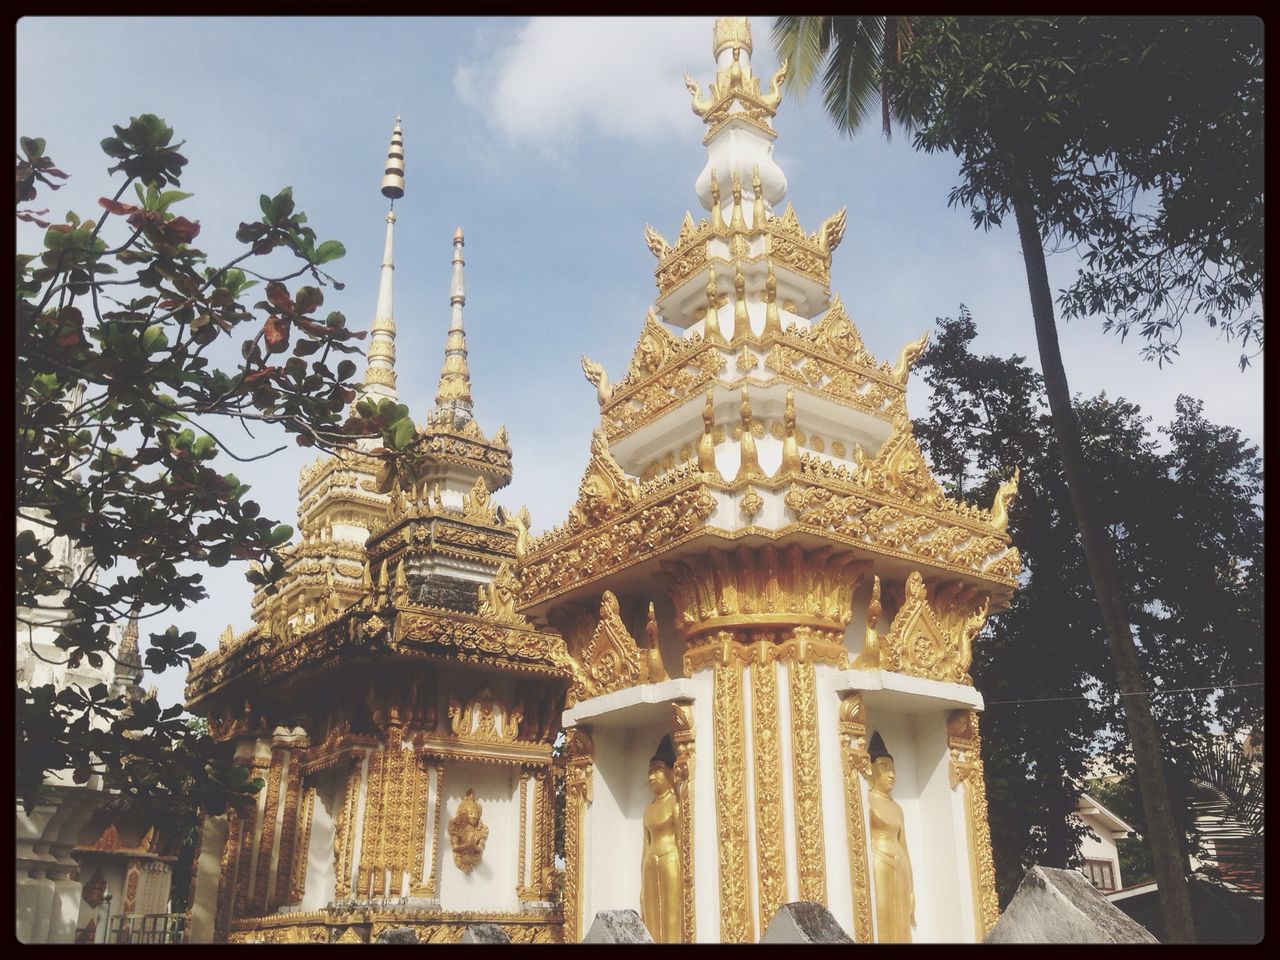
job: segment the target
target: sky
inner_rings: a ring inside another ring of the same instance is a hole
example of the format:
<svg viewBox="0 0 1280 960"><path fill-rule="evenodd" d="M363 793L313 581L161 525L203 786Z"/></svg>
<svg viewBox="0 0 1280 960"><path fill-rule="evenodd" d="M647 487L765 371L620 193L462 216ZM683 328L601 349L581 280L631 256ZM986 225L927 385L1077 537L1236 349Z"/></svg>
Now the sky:
<svg viewBox="0 0 1280 960"><path fill-rule="evenodd" d="M403 117L407 193L396 205L395 305L399 393L420 422L432 406L449 322L450 239L458 225L466 232L466 327L476 420L489 435L505 423L513 450L515 480L495 498L509 508L530 507L535 533L563 521L576 495L599 407L580 369L580 354L604 364L614 381L622 377L656 290L645 224L674 240L686 209L703 216L692 187L705 162L702 122L691 112L682 73L711 82L713 18L396 18L23 18L17 25L17 135L46 138L47 152L72 179L30 206L95 217L98 198L116 192L98 142L138 113L156 113L174 128L189 161L180 186L195 196L174 209L203 226L197 244L217 263L236 255L235 227L260 216L257 196L288 186L320 239L340 239L348 255L330 266L345 290L326 290L325 310L340 309L354 328L367 328L373 317L387 206L378 186L394 119ZM1013 225L984 234L947 201L960 165L952 156L916 153L905 136L886 142L874 124L850 140L834 132L815 93L801 102L786 97L775 120L775 158L788 176L788 197L807 231L847 205L847 230L832 264L831 280L874 357L893 360L903 345L966 304L978 325L978 352L1022 356L1039 369L1023 264ZM1093 318L1059 324L1064 361L1072 392L1126 397L1160 424L1170 421L1180 392L1201 398L1209 420L1234 426L1262 447L1262 361L1239 373L1239 349L1202 324L1188 324L1177 361L1162 368L1141 358L1139 337L1123 342ZM239 565L207 573L209 598L171 618L212 648L225 625L248 629L250 590ZM298 469L317 455L291 444L271 459L233 466L268 516L290 524L296 519ZM767 18L753 18L753 68L766 79L776 67ZM231 446L244 457L287 442L264 431L253 439L237 429ZM1070 284L1079 263L1066 251L1049 257L1054 291ZM157 680L163 703L180 699L185 674L171 670ZM929 397L918 375L907 389L911 415L925 415ZM20 224L18 251L39 250L40 231Z"/></svg>

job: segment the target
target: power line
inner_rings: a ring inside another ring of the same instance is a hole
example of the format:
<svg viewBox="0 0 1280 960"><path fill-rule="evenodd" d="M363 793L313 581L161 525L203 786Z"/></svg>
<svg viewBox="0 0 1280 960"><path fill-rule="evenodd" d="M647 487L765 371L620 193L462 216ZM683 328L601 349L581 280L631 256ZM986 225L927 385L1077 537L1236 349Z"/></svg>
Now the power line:
<svg viewBox="0 0 1280 960"><path fill-rule="evenodd" d="M1223 690L1264 686L1263 682L1250 682L1235 684L1219 684L1208 686L1180 688L1170 688L1132 692L1120 692L1118 696L1135 696L1140 694L1157 695L1181 692L1197 692L1209 690ZM1052 697L1016 700L986 701L986 706L1005 705L1014 705L1031 703L1069 701L1076 700L1089 700L1098 698L1077 695L1073 696Z"/></svg>

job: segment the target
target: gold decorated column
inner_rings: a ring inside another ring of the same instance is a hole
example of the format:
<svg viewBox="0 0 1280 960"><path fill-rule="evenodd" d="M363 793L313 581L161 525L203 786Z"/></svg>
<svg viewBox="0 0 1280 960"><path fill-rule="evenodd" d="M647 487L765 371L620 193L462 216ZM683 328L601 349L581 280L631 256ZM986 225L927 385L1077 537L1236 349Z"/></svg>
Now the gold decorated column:
<svg viewBox="0 0 1280 960"><path fill-rule="evenodd" d="M816 677L813 659L797 657L788 663L791 700L792 754L792 785L794 802L800 899L826 905L825 857L821 797L821 780L818 750Z"/></svg>
<svg viewBox="0 0 1280 960"><path fill-rule="evenodd" d="M950 711L947 724L950 759L949 778L952 790L960 786L964 791L964 803L975 920L976 938L980 943L999 917L999 909L991 844L977 713L971 709Z"/></svg>
<svg viewBox="0 0 1280 960"><path fill-rule="evenodd" d="M280 834L280 851L273 892L268 901L268 912L275 912L288 898L291 893L293 878L293 867L296 850L299 816L298 808L301 782L301 753L293 749L289 755L284 804L284 816Z"/></svg>
<svg viewBox="0 0 1280 960"><path fill-rule="evenodd" d="M786 900L786 883L783 839L781 758L780 751L777 670L773 657L774 644L763 640L754 647L755 656L750 665L753 712L753 739L757 873L758 929L763 932L777 910Z"/></svg>
<svg viewBox="0 0 1280 960"><path fill-rule="evenodd" d="M673 741L676 757L673 772L680 812L679 839L681 849L682 891L682 942L691 943L696 939L694 836L695 827L694 806L695 742L693 722L693 703L690 699L673 701Z"/></svg>
<svg viewBox="0 0 1280 960"><path fill-rule="evenodd" d="M748 886L750 870L747 836L744 712L742 682L742 666L731 650L733 635L729 630L715 633L715 641L721 647L721 656L713 668L713 725L720 878L720 942L750 942L753 938Z"/></svg>
<svg viewBox="0 0 1280 960"><path fill-rule="evenodd" d="M364 757L363 751L353 751L349 758L342 814L338 829L335 834L335 848L337 855L337 864L335 896L339 898L349 897L351 893L351 877L354 867L352 861L355 829L358 810L362 768Z"/></svg>
<svg viewBox="0 0 1280 960"><path fill-rule="evenodd" d="M563 910L563 941L569 943L578 943L583 935L581 911L582 901L583 824L587 805L591 798L594 746L587 731L582 728L570 728L566 733L564 777L566 802L564 835L565 869L562 898Z"/></svg>
<svg viewBox="0 0 1280 960"><path fill-rule="evenodd" d="M860 776L869 775L870 759L867 751L865 714L860 692L844 694L840 707L840 738L846 806L846 818L855 941L859 943L873 943L867 852L865 816L862 801Z"/></svg>

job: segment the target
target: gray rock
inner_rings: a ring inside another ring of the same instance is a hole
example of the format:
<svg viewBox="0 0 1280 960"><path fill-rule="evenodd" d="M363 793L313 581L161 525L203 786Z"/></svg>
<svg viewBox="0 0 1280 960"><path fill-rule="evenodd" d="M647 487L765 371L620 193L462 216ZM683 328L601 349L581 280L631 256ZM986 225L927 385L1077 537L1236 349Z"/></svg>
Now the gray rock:
<svg viewBox="0 0 1280 960"><path fill-rule="evenodd" d="M1033 866L1027 872L1010 904L984 939L984 943L1154 943L1159 942L1147 930L1112 904L1077 871Z"/></svg>
<svg viewBox="0 0 1280 960"><path fill-rule="evenodd" d="M458 943L469 944L507 944L511 942L509 936L500 926L490 923L468 924Z"/></svg>
<svg viewBox="0 0 1280 960"><path fill-rule="evenodd" d="M768 924L761 939L760 943L854 943L853 939L843 930L827 908L817 902L799 901L782 905Z"/></svg>
<svg viewBox="0 0 1280 960"><path fill-rule="evenodd" d="M601 911L597 913L586 935L583 939L582 943L654 943L637 910L626 909Z"/></svg>
<svg viewBox="0 0 1280 960"><path fill-rule="evenodd" d="M417 944L418 940L413 928L407 927L389 928L379 933L373 943L379 944Z"/></svg>

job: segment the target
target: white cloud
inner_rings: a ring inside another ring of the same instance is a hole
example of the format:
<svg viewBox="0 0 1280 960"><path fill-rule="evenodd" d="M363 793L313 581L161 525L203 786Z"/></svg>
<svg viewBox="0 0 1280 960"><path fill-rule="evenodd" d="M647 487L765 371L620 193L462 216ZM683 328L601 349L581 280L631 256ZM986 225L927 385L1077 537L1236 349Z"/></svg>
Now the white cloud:
<svg viewBox="0 0 1280 960"><path fill-rule="evenodd" d="M583 133L626 139L687 137L700 126L691 111L682 75L687 70L707 84L713 74L711 17L690 18L533 18L509 45L485 50L457 68L454 79L457 96L464 102L484 112L490 124L511 138L554 152ZM767 57L769 21L757 20L752 22L757 58Z"/></svg>

